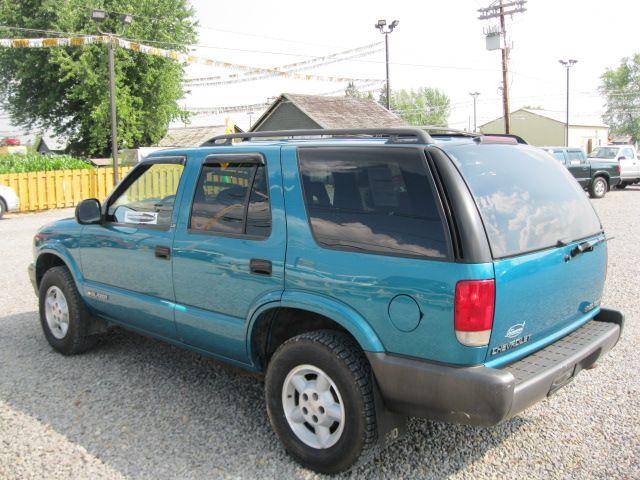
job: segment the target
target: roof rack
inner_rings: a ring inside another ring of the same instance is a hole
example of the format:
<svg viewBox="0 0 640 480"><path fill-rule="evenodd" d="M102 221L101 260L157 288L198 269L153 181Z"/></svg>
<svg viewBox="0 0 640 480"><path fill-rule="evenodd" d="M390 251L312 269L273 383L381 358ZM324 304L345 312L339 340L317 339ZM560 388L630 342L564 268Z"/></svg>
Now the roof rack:
<svg viewBox="0 0 640 480"><path fill-rule="evenodd" d="M201 145L202 146L230 145L234 139L239 139L246 140L254 138L288 138L322 136L361 138L363 137L378 138L388 138L387 143L394 144L404 144L409 143L426 144L433 143L433 139L426 130L421 127L398 127L394 128L377 128L355 129L311 129L268 131L248 132L220 135L212 138Z"/></svg>
<svg viewBox="0 0 640 480"><path fill-rule="evenodd" d="M454 129L444 126L425 125L425 126L416 127L427 131L431 135L453 136L476 137L482 135L481 133L472 132L456 129Z"/></svg>

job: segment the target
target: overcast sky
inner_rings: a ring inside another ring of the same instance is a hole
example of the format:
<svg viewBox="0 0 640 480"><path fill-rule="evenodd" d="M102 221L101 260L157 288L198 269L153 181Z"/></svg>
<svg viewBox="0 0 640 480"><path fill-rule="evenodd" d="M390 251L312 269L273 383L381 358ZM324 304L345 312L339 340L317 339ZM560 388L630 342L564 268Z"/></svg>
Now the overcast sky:
<svg viewBox="0 0 640 480"><path fill-rule="evenodd" d="M373 26L377 19L397 19L401 22L390 38L391 88L438 87L451 97L450 127L466 128L472 113L471 91L481 92L478 103L478 124L501 116L501 98L498 88L501 82L500 51L486 51L483 29L492 21L479 21L477 9L491 3L478 0L435 1L340 1L326 0L322 2L277 1L213 2L206 0L193 0L200 24L200 44L221 48L198 48L198 54L251 65L276 66L374 42L383 38ZM557 62L561 58L575 58L578 62L571 72L572 110L577 120L600 116L603 103L597 92L600 76L607 67L615 67L623 57L640 51L640 3L633 0L529 0L526 11L508 20L507 30L513 45L511 56L511 110L530 105L565 112L565 69ZM339 89L344 85L322 82L288 81L279 78L233 86L196 88L183 104L195 106L240 105L261 102L282 92L323 93ZM324 67L312 72L362 78L384 78L384 53L379 53L365 58ZM214 75L221 72L208 68L189 68L189 75ZM223 50L222 47L277 52L282 54ZM193 119L199 124L211 123L215 117ZM246 121L243 115L231 115L239 121ZM241 32L252 35L241 35L228 32Z"/></svg>
<svg viewBox="0 0 640 480"><path fill-rule="evenodd" d="M391 88L438 87L450 96L451 104L450 127L467 128L472 112L471 90L480 92L478 104L478 125L502 115L499 89L501 81L500 51L486 51L483 30L491 21L478 21L477 9L490 3L478 0L426 1L342 1L326 0L322 2L274 1L213 2L209 0L192 0L199 23L198 55L246 65L273 67L380 41L382 37L373 26L378 19L399 20L399 28L390 36ZM565 91L565 72L557 59L574 57L579 62L571 71L572 110L577 120L598 117L602 110L602 101L597 92L600 76L607 67L616 67L621 58L640 51L640 3L633 0L529 0L526 11L508 20L507 29L513 48L511 55L511 109L532 105L564 113ZM284 92L315 94L344 89L344 84L275 78L235 85L193 88L191 94L180 103L187 106L210 107L261 103ZM320 68L309 73L361 78L384 78L384 52L372 56ZM187 68L187 76L206 76L233 73L225 70L199 66ZM222 124L224 115L194 117L193 124ZM249 118L244 114L229 114L232 119L245 128ZM0 115L0 133L12 129Z"/></svg>

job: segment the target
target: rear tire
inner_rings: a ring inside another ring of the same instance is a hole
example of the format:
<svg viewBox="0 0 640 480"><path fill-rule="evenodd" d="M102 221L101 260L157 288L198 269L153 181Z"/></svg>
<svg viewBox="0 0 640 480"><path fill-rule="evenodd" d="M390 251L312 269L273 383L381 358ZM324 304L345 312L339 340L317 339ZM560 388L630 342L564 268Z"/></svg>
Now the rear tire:
<svg viewBox="0 0 640 480"><path fill-rule="evenodd" d="M608 190L608 184L607 180L603 177L598 176L594 178L589 187L589 193L591 198L603 198Z"/></svg>
<svg viewBox="0 0 640 480"><path fill-rule="evenodd" d="M302 334L288 340L277 349L268 366L265 382L267 411L272 426L287 452L300 464L317 472L328 474L338 473L351 467L366 454L372 453L377 436L377 429L372 376L369 364L359 346L348 335L327 329Z"/></svg>
<svg viewBox="0 0 640 480"><path fill-rule="evenodd" d="M2 219L4 215L7 210L7 208L6 204L2 198L0 198L0 219Z"/></svg>
<svg viewBox="0 0 640 480"><path fill-rule="evenodd" d="M44 334L49 344L56 350L65 355L71 355L84 352L92 348L97 343L97 336L88 334L88 329L91 321L91 317L79 293L72 275L66 267L58 266L50 269L44 274L39 287L39 303L40 319Z"/></svg>

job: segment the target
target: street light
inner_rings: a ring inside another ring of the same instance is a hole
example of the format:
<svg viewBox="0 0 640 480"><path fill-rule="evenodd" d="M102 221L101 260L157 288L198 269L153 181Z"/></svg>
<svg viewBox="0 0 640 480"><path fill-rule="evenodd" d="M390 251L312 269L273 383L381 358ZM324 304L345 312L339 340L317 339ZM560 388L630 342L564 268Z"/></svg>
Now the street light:
<svg viewBox="0 0 640 480"><path fill-rule="evenodd" d="M477 98L480 94L480 92L472 92L468 93L473 97L473 117L474 121L473 123L474 127L473 131L477 133L477 123L476 108L476 104Z"/></svg>
<svg viewBox="0 0 640 480"><path fill-rule="evenodd" d="M399 24L399 20L393 20L391 24L387 25L387 20L381 19L373 26L380 31L380 33L385 35L386 71L386 106L387 110L390 110L390 93L389 70L389 50L388 37Z"/></svg>
<svg viewBox="0 0 640 480"><path fill-rule="evenodd" d="M559 60L559 63L563 65L566 69L566 109L565 142L565 146L568 147L569 145L569 84L569 72L570 68L576 64L578 60L572 59L566 60Z"/></svg>
<svg viewBox="0 0 640 480"><path fill-rule="evenodd" d="M111 129L111 143L114 174L114 184L119 182L118 159L117 128L116 94L115 71L115 63L113 41L114 34L102 32L98 26L98 33L109 36L108 51L109 77ZM106 20L110 16L107 11L100 9L93 9L91 15L92 20L99 24ZM122 24L127 25L133 21L133 16L129 14L122 14L119 18Z"/></svg>

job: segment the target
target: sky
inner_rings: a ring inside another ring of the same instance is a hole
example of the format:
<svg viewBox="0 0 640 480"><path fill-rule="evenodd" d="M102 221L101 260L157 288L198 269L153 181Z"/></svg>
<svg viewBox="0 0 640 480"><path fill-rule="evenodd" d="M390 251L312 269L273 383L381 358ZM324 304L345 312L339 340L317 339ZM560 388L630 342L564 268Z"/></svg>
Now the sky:
<svg viewBox="0 0 640 480"><path fill-rule="evenodd" d="M374 25L378 19L399 20L399 25L390 37L391 88L438 87L451 98L450 127L468 128L473 114L471 92L478 91L478 126L502 115L500 51L486 51L483 29L496 22L478 20L478 9L491 3L483 0L419 1L327 1L316 3L285 1L244 1L241 10L235 2L217 2L193 0L199 23L200 44L219 48L197 48L198 55L265 67L273 67L383 40ZM597 91L602 72L618 65L621 58L640 51L640 3L632 0L610 0L606 2L589 0L528 0L527 11L507 19L507 32L512 45L510 67L511 111L526 105L565 112L566 72L557 60L571 58L579 61L571 72L571 112L577 121L599 118L604 104ZM206 107L260 103L283 92L300 93L324 93L343 88L344 84L276 79L234 85L194 88L182 105ZM311 73L361 78L384 78L384 52L369 57L319 68ZM204 67L188 68L188 76L215 75L225 72ZM220 123L220 116L198 117L193 118L193 124ZM230 114L240 125L249 121L245 114ZM256 50L281 53L240 52L221 48Z"/></svg>
<svg viewBox="0 0 640 480"><path fill-rule="evenodd" d="M325 0L321 2L273 1L214 2L210 0L191 0L197 20L199 39L192 52L200 56L240 64L271 68L381 41L383 37L374 26L378 19L399 20L399 27L390 35L391 88L436 87L445 92L451 99L450 127L467 128L471 125L473 112L471 92L478 91L478 126L502 115L500 51L486 51L483 29L497 22L478 20L478 9L491 3L483 0L417 1L343 1ZM526 105L565 112L566 73L557 60L571 58L579 61L571 71L571 113L576 121L599 118L604 104L597 91L603 71L618 66L621 58L640 51L640 3L633 0L528 0L527 11L507 19L507 32L512 45L510 67L511 111ZM215 107L266 103L283 92L321 94L345 90L345 83L295 80L279 78L222 86L194 87L180 103L187 107ZM384 53L379 52L370 56L317 68L307 73L355 78L385 78ZM192 125L222 124L227 116L244 128L248 127L249 117L245 112L223 115L193 116ZM187 77L226 75L233 71L203 66L187 66ZM0 112L0 135L16 130ZM253 112L253 122L259 112Z"/></svg>

